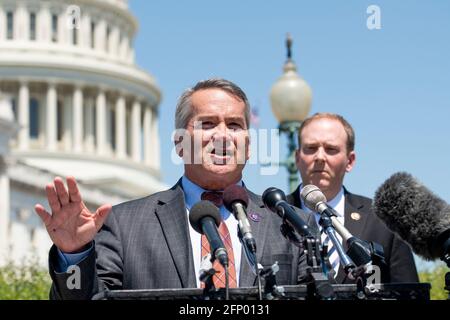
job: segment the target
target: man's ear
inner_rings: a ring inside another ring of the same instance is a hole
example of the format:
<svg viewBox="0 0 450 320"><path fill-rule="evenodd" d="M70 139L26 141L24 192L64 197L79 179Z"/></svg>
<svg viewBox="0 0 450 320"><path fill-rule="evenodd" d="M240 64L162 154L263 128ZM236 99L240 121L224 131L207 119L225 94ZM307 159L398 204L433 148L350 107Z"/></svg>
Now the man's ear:
<svg viewBox="0 0 450 320"><path fill-rule="evenodd" d="M354 151L352 151L348 154L347 159L348 162L346 168L346 172L350 172L353 168L355 164L356 160L356 155Z"/></svg>
<svg viewBox="0 0 450 320"><path fill-rule="evenodd" d="M181 145L180 141L176 142L174 142L175 148L175 150L178 156L181 158L183 157L183 149Z"/></svg>
<svg viewBox="0 0 450 320"><path fill-rule="evenodd" d="M182 158L183 156L183 142L182 144L184 137L184 131L180 130L181 129L176 129L173 136L173 140L175 148L175 150L178 156Z"/></svg>

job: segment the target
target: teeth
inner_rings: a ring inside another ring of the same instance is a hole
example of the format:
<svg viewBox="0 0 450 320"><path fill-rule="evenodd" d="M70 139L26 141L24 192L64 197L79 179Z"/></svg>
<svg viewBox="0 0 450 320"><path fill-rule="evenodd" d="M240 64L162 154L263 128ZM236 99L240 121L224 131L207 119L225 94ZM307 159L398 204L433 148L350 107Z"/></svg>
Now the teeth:
<svg viewBox="0 0 450 320"><path fill-rule="evenodd" d="M229 152L226 151L228 150L221 150L221 151L213 149L211 152L213 154L223 156L227 156Z"/></svg>

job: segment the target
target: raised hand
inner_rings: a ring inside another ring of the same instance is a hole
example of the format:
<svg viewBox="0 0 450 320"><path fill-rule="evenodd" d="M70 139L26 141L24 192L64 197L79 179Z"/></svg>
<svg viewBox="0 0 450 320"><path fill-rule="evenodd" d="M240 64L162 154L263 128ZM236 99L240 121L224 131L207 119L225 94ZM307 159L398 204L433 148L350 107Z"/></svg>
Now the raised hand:
<svg viewBox="0 0 450 320"><path fill-rule="evenodd" d="M52 241L62 251L68 253L77 252L93 240L96 234L103 224L108 215L111 210L111 205L107 204L100 206L94 214L90 212L82 200L75 178L70 176L66 178L68 190L66 188L63 181L60 177L56 177L53 183L49 183L46 187L46 191L47 197L52 213L48 213L41 204L36 204L35 210L44 223Z"/></svg>

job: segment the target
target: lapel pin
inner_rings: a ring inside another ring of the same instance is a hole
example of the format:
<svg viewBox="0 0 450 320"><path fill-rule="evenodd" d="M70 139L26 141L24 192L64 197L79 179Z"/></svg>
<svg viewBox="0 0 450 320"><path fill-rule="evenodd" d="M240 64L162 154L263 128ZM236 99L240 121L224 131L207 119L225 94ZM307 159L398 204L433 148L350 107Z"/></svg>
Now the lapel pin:
<svg viewBox="0 0 450 320"><path fill-rule="evenodd" d="M258 213L250 212L249 215L249 217L252 221L257 222L261 221L261 217Z"/></svg>
<svg viewBox="0 0 450 320"><path fill-rule="evenodd" d="M361 219L361 215L359 213L355 212L353 212L352 214L351 212L351 217L352 219L357 221Z"/></svg>

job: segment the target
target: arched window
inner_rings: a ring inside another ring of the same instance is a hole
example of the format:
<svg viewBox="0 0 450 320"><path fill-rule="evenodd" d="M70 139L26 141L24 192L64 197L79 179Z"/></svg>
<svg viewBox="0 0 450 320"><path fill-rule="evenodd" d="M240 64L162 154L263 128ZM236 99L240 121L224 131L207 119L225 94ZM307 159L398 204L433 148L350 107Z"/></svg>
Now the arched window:
<svg viewBox="0 0 450 320"><path fill-rule="evenodd" d="M7 23L7 39L9 40L13 39L14 23L14 14L12 11L8 11L6 15Z"/></svg>
<svg viewBox="0 0 450 320"><path fill-rule="evenodd" d="M54 14L52 14L52 31L51 35L52 42L57 42L58 38L58 15Z"/></svg>
<svg viewBox="0 0 450 320"><path fill-rule="evenodd" d="M72 43L73 45L77 45L78 43L78 35L77 30L78 29L74 28L72 30Z"/></svg>
<svg viewBox="0 0 450 320"><path fill-rule="evenodd" d="M38 100L34 98L31 98L29 104L29 126L30 124L29 130L30 138L34 139L38 139L39 137L39 113L40 113Z"/></svg>
<svg viewBox="0 0 450 320"><path fill-rule="evenodd" d="M60 141L61 141L64 133L64 114L65 110L64 109L64 105L62 101L58 99L57 104L57 140Z"/></svg>
<svg viewBox="0 0 450 320"><path fill-rule="evenodd" d="M111 29L109 25L108 25L106 29L106 37L105 50L106 52L110 52L110 44L111 38L110 40L111 34Z"/></svg>
<svg viewBox="0 0 450 320"><path fill-rule="evenodd" d="M116 118L116 113L114 108L110 106L109 111L109 118L108 116L109 123L108 127L110 140L109 142L112 150L116 150L116 124L115 126Z"/></svg>
<svg viewBox="0 0 450 320"><path fill-rule="evenodd" d="M30 30L29 34L30 40L34 41L35 39L36 41L36 14L35 12L31 12L29 18L29 26Z"/></svg>
<svg viewBox="0 0 450 320"><path fill-rule="evenodd" d="M91 43L91 48L95 48L95 32L96 26L95 22L91 21L90 35Z"/></svg>

